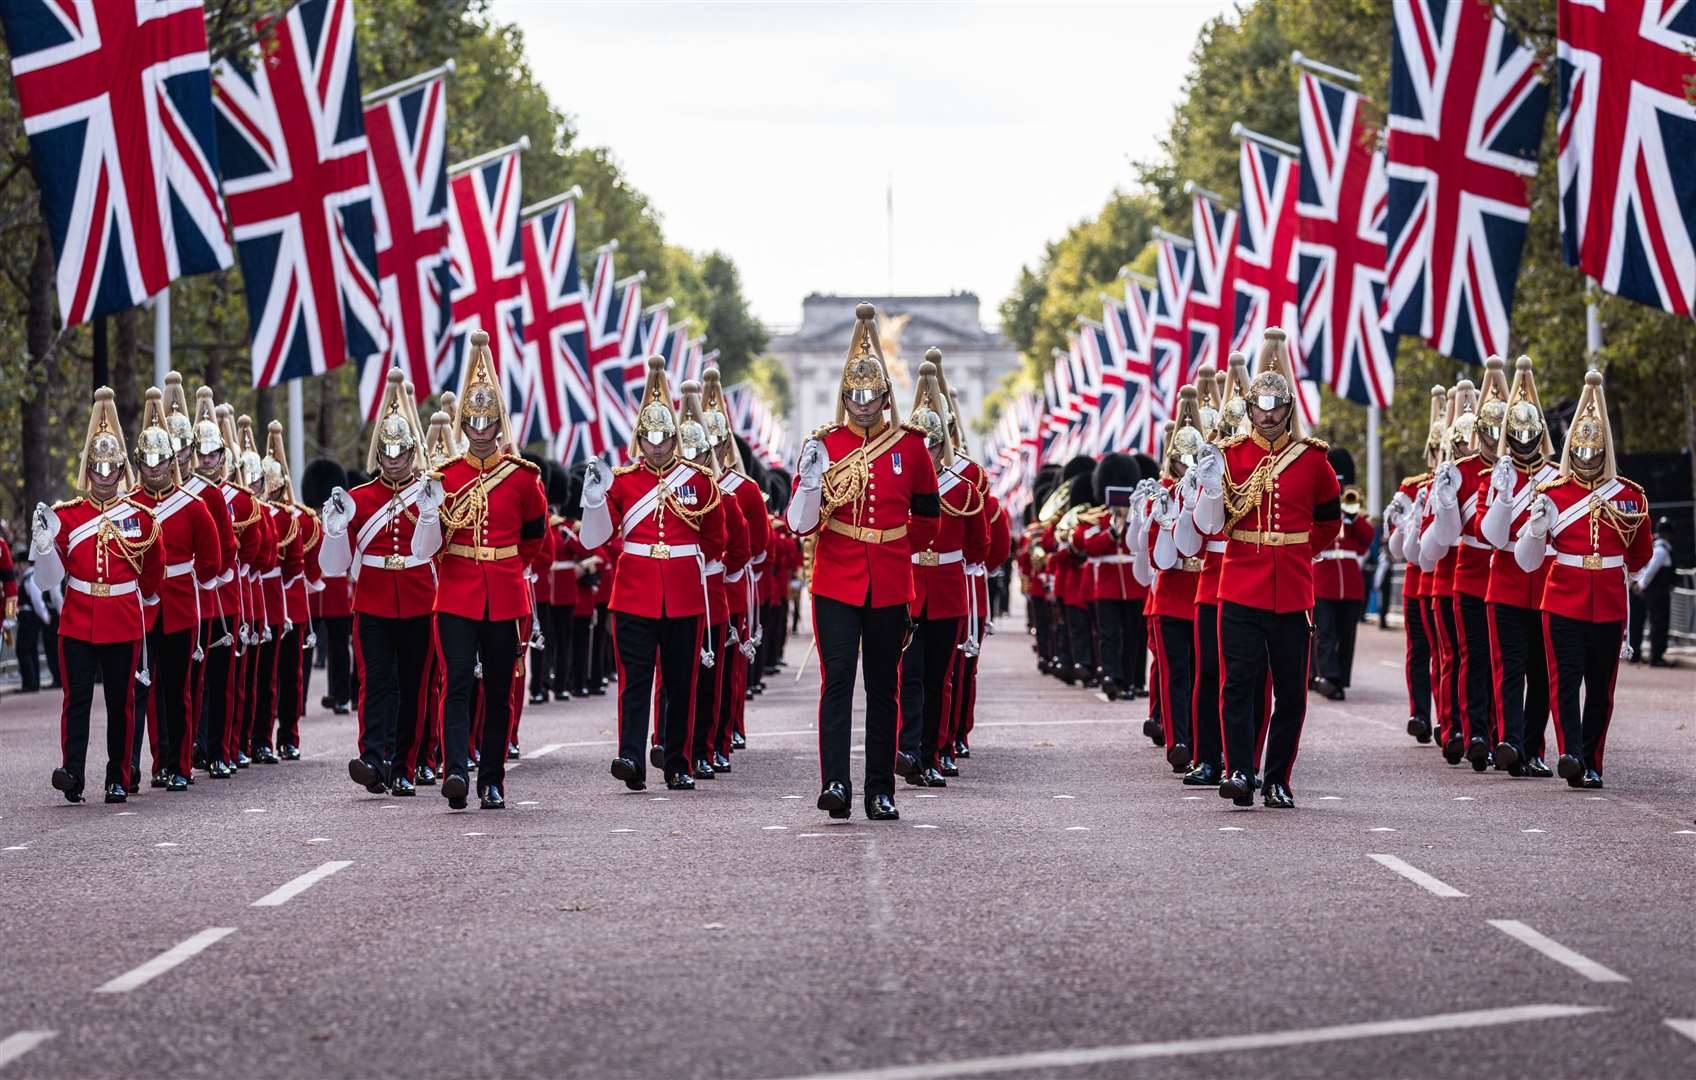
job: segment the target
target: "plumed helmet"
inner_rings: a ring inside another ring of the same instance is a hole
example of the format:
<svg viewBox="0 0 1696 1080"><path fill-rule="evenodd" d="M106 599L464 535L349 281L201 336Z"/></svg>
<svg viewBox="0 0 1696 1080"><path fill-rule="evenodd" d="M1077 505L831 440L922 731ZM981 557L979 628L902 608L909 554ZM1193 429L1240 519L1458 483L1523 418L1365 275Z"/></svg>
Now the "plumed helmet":
<svg viewBox="0 0 1696 1080"><path fill-rule="evenodd" d="M1109 488L1135 487L1142 475L1135 458L1129 454L1118 452L1107 453L1097 464L1093 476L1094 501L1101 505L1107 505L1107 492Z"/></svg>
<svg viewBox="0 0 1696 1080"><path fill-rule="evenodd" d="M89 479L91 471L107 478L114 472L120 473L120 485L128 487L133 481L126 447L115 405L115 395L110 387L96 389L79 469L78 487L86 491L90 486Z"/></svg>

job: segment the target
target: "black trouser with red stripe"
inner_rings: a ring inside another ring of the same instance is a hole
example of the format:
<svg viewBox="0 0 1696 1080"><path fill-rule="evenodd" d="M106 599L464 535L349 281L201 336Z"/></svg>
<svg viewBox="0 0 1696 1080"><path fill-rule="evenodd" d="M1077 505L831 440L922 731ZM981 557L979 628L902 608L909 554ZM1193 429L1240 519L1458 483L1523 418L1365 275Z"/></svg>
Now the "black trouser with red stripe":
<svg viewBox="0 0 1696 1080"><path fill-rule="evenodd" d="M1428 727L1431 721L1431 671L1432 645L1426 617L1426 607L1421 597L1403 594L1404 627L1406 632L1404 671L1409 694L1409 717L1421 719Z"/></svg>
<svg viewBox="0 0 1696 1080"><path fill-rule="evenodd" d="M1222 736L1220 716L1220 695L1221 689L1218 638L1218 608L1216 604L1197 603L1194 624L1193 664L1195 673L1192 703L1192 723L1195 741L1192 747L1192 759L1196 765L1206 764L1219 765L1222 758Z"/></svg>
<svg viewBox="0 0 1696 1080"><path fill-rule="evenodd" d="M135 675L141 656L141 640L94 644L61 634L59 640L61 663L65 678L61 733L63 767L76 778L85 780L92 700L96 675L101 681L106 709L107 759L104 784L130 784L136 682Z"/></svg>
<svg viewBox="0 0 1696 1080"><path fill-rule="evenodd" d="M1346 688L1350 685L1357 633L1363 601L1346 599L1317 599L1314 610L1314 646L1316 675L1341 688Z"/></svg>
<svg viewBox="0 0 1696 1080"><path fill-rule="evenodd" d="M436 616L437 639L446 670L446 685L443 703L444 770L448 774L463 774L470 752L473 686L483 685L484 712L477 780L478 791L504 782L504 767L510 718L510 692L521 650L526 646L519 639L519 619L488 620L441 613ZM479 660L482 666L482 678L475 675Z"/></svg>
<svg viewBox="0 0 1696 1080"><path fill-rule="evenodd" d="M286 633L279 630L275 663L275 697L276 745L300 747L299 725L304 701L303 667L309 660L309 653L304 646L304 639L308 625L292 624ZM270 724L266 724L268 738Z"/></svg>
<svg viewBox="0 0 1696 1080"><path fill-rule="evenodd" d="M139 776L140 769L141 728L145 725L154 771L164 770L172 774L188 775L192 767L192 754L185 746L192 689L191 676L196 627L170 633L162 631L162 618L147 634L147 653L151 682L137 702L134 733L130 745L131 776Z"/></svg>
<svg viewBox="0 0 1696 1080"><path fill-rule="evenodd" d="M233 637L233 632L226 630L222 620L210 619L202 621L201 636L207 642L204 666L201 675L201 714L195 734L196 747L208 763L223 759L226 734L233 717L237 696L236 677L240 669L239 658L235 657L233 639L217 646L212 644L226 637Z"/></svg>
<svg viewBox="0 0 1696 1080"><path fill-rule="evenodd" d="M1180 745L1193 750L1192 709L1194 686L1192 675L1194 621L1164 615L1156 616L1157 630L1155 644L1159 650L1161 714L1168 749Z"/></svg>
<svg viewBox="0 0 1696 1080"><path fill-rule="evenodd" d="M1457 592L1455 599L1458 629L1465 644L1461 652L1461 677L1464 681L1462 698L1468 739L1480 738L1488 741L1498 728L1493 708L1495 696L1491 686L1493 666L1488 662L1491 646L1487 605L1481 597Z"/></svg>
<svg viewBox="0 0 1696 1080"><path fill-rule="evenodd" d="M1591 623L1544 611L1543 628L1550 687L1560 754L1577 757L1583 765L1602 774L1605 742L1613 707L1614 686L1625 625L1623 620ZM1583 690L1582 708L1580 702L1581 685Z"/></svg>
<svg viewBox="0 0 1696 1080"><path fill-rule="evenodd" d="M249 647L257 650L257 661L251 668L245 736L237 746L252 756L262 747L269 747L276 705L277 687L277 664L282 628L280 624L270 627L271 639Z"/></svg>
<svg viewBox="0 0 1696 1080"><path fill-rule="evenodd" d="M898 699L902 646L908 625L908 609L906 603L875 607L867 603L856 606L814 594L812 605L815 637L821 664L821 691L818 722L822 784L841 782L852 798L853 788L850 770L853 701L857 664L863 666L866 685L866 797L894 794L894 761L902 720Z"/></svg>
<svg viewBox="0 0 1696 1080"><path fill-rule="evenodd" d="M390 618L360 613L354 617L355 655L361 675L358 741L359 757L390 776L405 775L410 779L424 735L430 703L429 687L434 673L429 659L433 646L433 617L427 614L403 618Z"/></svg>
<svg viewBox="0 0 1696 1080"><path fill-rule="evenodd" d="M919 617L911 642L900 656L900 747L903 752L916 757L922 767L935 767L942 750L952 755L952 747L941 746L943 709L950 704L951 667L964 631L964 617L938 618Z"/></svg>
<svg viewBox="0 0 1696 1080"><path fill-rule="evenodd" d="M1440 595L1429 598L1439 651L1438 668L1439 676L1435 691L1439 696L1438 713L1444 742L1456 734L1464 735L1465 718L1462 694L1464 680L1462 674L1464 640L1461 635L1453 595Z"/></svg>
<svg viewBox="0 0 1696 1080"><path fill-rule="evenodd" d="M1067 604L1064 609L1067 635L1069 640L1069 654L1075 671L1080 665L1088 676L1097 675L1098 667L1095 654L1094 627L1089 606Z"/></svg>
<svg viewBox="0 0 1696 1080"><path fill-rule="evenodd" d="M634 762L639 776L645 775L656 658L666 699L660 723L664 726L665 770L667 776L690 772L691 732L704 619L703 615L646 617L625 612L614 612L611 617L618 677L619 719L619 756Z"/></svg>
<svg viewBox="0 0 1696 1080"><path fill-rule="evenodd" d="M1219 604L1219 651L1224 684L1221 695L1227 770L1252 772L1259 741L1258 703L1264 693L1268 669L1271 675L1273 701L1266 733L1264 768L1266 782L1288 785L1305 716L1310 631L1308 611L1276 613L1227 601Z"/></svg>
<svg viewBox="0 0 1696 1080"><path fill-rule="evenodd" d="M558 693L567 693L571 685L571 670L574 653L573 629L574 609L573 605L540 605L541 626L545 641L545 648L542 662L533 664L530 673L530 689L533 694L544 694L551 690Z"/></svg>
<svg viewBox="0 0 1696 1080"><path fill-rule="evenodd" d="M1496 710L1500 722L1499 741L1510 744L1525 757L1542 757L1545 750L1545 733L1549 712L1549 684L1540 614L1539 610L1500 603L1488 603L1488 612Z"/></svg>
<svg viewBox="0 0 1696 1080"><path fill-rule="evenodd" d="M1123 689L1145 686L1147 655L1147 638L1144 620L1144 600L1138 599L1107 599L1094 601L1095 619L1100 646L1102 672Z"/></svg>
<svg viewBox="0 0 1696 1080"><path fill-rule="evenodd" d="M690 722L692 757L697 760L709 760L714 749L713 737L716 732L720 688L724 672L732 666L733 657L739 657L734 648L726 649L724 642L728 622L708 625L704 631L703 646L711 650L714 656L714 666L709 668L702 666L695 676L694 710Z"/></svg>

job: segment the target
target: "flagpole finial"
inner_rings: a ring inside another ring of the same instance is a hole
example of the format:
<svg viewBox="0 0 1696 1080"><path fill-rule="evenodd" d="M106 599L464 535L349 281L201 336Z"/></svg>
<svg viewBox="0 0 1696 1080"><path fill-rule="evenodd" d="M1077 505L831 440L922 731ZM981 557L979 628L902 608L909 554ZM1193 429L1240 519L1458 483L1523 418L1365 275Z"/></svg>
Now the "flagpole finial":
<svg viewBox="0 0 1696 1080"><path fill-rule="evenodd" d="M442 67L445 72L449 74L454 74L458 68L454 59L450 58L443 63Z"/></svg>

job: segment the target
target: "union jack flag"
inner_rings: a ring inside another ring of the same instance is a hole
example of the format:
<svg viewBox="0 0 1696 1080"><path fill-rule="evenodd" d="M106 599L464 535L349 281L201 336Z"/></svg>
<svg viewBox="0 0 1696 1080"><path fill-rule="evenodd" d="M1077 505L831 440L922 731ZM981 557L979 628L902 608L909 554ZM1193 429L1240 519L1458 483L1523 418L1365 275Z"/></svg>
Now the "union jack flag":
<svg viewBox="0 0 1696 1080"><path fill-rule="evenodd" d="M268 386L333 369L352 356L362 367L377 360L387 345L380 303L366 136L360 96L352 0L304 0L261 29L270 40L255 48L251 69L221 62L215 71L217 125L225 198L246 289L254 386Z"/></svg>
<svg viewBox="0 0 1696 1080"><path fill-rule="evenodd" d="M1558 6L1559 164L1563 253L1567 262L1580 268L1611 292L1688 318L1696 309L1696 107L1689 98L1696 69L1696 0L1608 0L1604 3L1563 0Z"/></svg>
<svg viewBox="0 0 1696 1080"><path fill-rule="evenodd" d="M588 317L575 245L576 221L574 202L568 199L523 217L523 318L524 426L514 425L524 442L544 441L555 458L570 466L597 453L593 445L594 394L590 383L588 357Z"/></svg>
<svg viewBox="0 0 1696 1080"><path fill-rule="evenodd" d="M1508 350L1509 319L1529 215L1529 189L1549 95L1536 58L1487 6L1468 0L1402 0L1394 5L1388 146L1387 286L1384 318L1387 329L1419 336L1442 354L1474 364Z"/></svg>
<svg viewBox="0 0 1696 1080"><path fill-rule="evenodd" d="M1092 455L1099 453L1102 361L1101 353L1102 343L1096 332L1105 328L1083 316L1079 316L1080 330L1069 334L1069 361L1072 374L1071 380L1077 399L1081 422L1079 430L1079 452Z"/></svg>
<svg viewBox="0 0 1696 1080"><path fill-rule="evenodd" d="M1197 368L1205 363L1221 370L1227 366L1237 302L1236 289L1237 212L1217 205L1207 194L1195 193L1192 200L1193 274L1187 301L1185 321L1189 330L1188 363L1182 377L1185 383L1192 382Z"/></svg>
<svg viewBox="0 0 1696 1080"><path fill-rule="evenodd" d="M1157 282L1132 275L1127 280L1124 305L1109 305L1107 324L1113 348L1124 368L1127 387L1124 422L1110 437L1112 450L1151 452L1166 410L1155 389L1154 311L1157 303Z"/></svg>
<svg viewBox="0 0 1696 1080"><path fill-rule="evenodd" d="M523 240L520 222L521 190L520 147L516 147L469 168L450 168L449 209L452 285L452 333L447 366L437 373L437 386L456 387L470 332L481 329L489 334L489 347L497 371L501 373L509 408L530 392L523 378Z"/></svg>
<svg viewBox="0 0 1696 1080"><path fill-rule="evenodd" d="M1131 404L1140 391L1132 381L1128 317L1124 304L1105 296L1101 339L1101 366L1098 452L1116 451L1125 444Z"/></svg>
<svg viewBox="0 0 1696 1080"><path fill-rule="evenodd" d="M1185 321L1193 277L1194 252L1191 241L1157 229L1157 285L1153 315L1153 387L1162 420L1176 410L1179 387L1188 368L1189 329ZM1160 424L1151 426L1152 437L1159 439Z"/></svg>
<svg viewBox="0 0 1696 1080"><path fill-rule="evenodd" d="M634 413L627 384L627 342L633 341L638 333L641 310L641 274L620 282L614 280L614 249L610 246L599 253L590 292L590 351L592 383L594 391L597 452L621 456L631 440L634 429Z"/></svg>
<svg viewBox="0 0 1696 1080"><path fill-rule="evenodd" d="M1382 154L1367 141L1372 137L1361 115L1361 95L1305 72L1301 76L1299 104L1302 139L1298 237L1301 352L1319 378L1343 398L1387 408L1393 396L1393 366L1397 336L1382 329L1379 316L1384 291L1386 188Z"/></svg>
<svg viewBox="0 0 1696 1080"><path fill-rule="evenodd" d="M1242 139L1239 160L1243 200L1240 214L1236 270L1238 299L1233 348L1253 357L1268 327L1277 326L1285 330L1297 385L1292 389L1305 423L1311 428L1319 419L1319 390L1307 377L1300 349L1297 268L1299 164L1296 158L1264 143L1246 138Z"/></svg>
<svg viewBox="0 0 1696 1080"><path fill-rule="evenodd" d="M654 355L663 355L669 341L669 312L674 302L669 298L664 302L652 306L642 312L637 352L627 356L626 377L633 409L639 409L645 389L647 357Z"/></svg>
<svg viewBox="0 0 1696 1080"><path fill-rule="evenodd" d="M133 0L0 0L0 19L12 57L12 70L48 229L57 259L56 284L63 323L68 326L136 305L178 277L222 269L232 262L220 194L203 5L197 0Z"/></svg>

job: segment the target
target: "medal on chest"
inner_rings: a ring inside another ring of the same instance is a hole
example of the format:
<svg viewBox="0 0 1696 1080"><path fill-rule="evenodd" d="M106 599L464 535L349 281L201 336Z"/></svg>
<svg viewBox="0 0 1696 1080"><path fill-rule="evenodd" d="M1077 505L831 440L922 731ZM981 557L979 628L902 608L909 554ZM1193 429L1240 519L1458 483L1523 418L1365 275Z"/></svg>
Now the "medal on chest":
<svg viewBox="0 0 1696 1080"><path fill-rule="evenodd" d="M903 471L903 464L900 452L895 452L891 455L892 459L892 467L895 475L901 475Z"/></svg>

